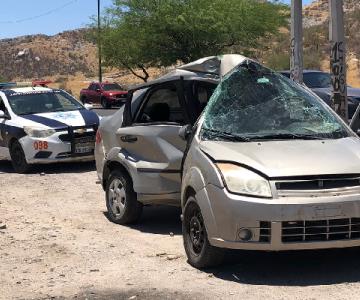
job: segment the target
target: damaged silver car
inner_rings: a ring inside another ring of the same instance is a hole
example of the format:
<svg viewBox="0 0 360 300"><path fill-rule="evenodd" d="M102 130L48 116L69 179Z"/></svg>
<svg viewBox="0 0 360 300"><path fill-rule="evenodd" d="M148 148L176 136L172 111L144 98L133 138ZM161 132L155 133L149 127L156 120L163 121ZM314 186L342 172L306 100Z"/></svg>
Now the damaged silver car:
<svg viewBox="0 0 360 300"><path fill-rule="evenodd" d="M95 156L98 176L106 192L106 202L109 218L114 222L121 224L136 222L140 217L143 205L163 204L180 206L181 174L181 169L183 154L187 144L178 134L182 126L186 124L194 124L203 110L219 82L219 70L220 62L218 58L214 57L200 60L194 63L183 66L156 80L133 88L128 91L127 103L112 116L102 118L96 136Z"/></svg>
<svg viewBox="0 0 360 300"><path fill-rule="evenodd" d="M180 134L189 140L190 145L183 168L182 191L183 226L184 245L190 264L199 268L220 264L224 255L224 248L256 250L288 250L334 248L360 246L360 140L346 124L322 101L311 91L268 69L249 59L245 60L227 74L215 91L200 119L192 130L186 126Z"/></svg>
<svg viewBox="0 0 360 300"><path fill-rule="evenodd" d="M112 221L121 224L136 222L140 217L143 205L165 204L182 206L184 244L189 263L199 268L220 264L224 255L224 249L289 250L360 246L360 140L352 130L317 96L307 88L297 84L249 59L239 55L225 55L220 57L209 57L184 66L155 81L130 89L126 105L113 115L102 119L97 133L95 154L98 175L106 193L106 201L109 217Z"/></svg>

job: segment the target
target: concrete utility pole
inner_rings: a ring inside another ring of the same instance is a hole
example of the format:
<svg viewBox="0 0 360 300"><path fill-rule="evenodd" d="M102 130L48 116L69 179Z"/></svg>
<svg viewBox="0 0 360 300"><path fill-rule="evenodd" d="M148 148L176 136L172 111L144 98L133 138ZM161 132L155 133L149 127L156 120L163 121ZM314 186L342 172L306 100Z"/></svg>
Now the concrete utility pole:
<svg viewBox="0 0 360 300"><path fill-rule="evenodd" d="M330 18L330 39L331 51L330 66L332 82L332 97L331 97L333 109L348 123L348 108L347 93L346 70L346 52L344 30L343 0L329 0Z"/></svg>
<svg viewBox="0 0 360 300"><path fill-rule="evenodd" d="M101 34L101 27L100 10L100 0L98 0L98 53L99 63L98 61L99 67L99 81L101 84L102 80L102 59Z"/></svg>
<svg viewBox="0 0 360 300"><path fill-rule="evenodd" d="M303 82L303 35L302 12L302 0L292 0L291 3L291 47L290 70L290 78L295 81L301 83Z"/></svg>

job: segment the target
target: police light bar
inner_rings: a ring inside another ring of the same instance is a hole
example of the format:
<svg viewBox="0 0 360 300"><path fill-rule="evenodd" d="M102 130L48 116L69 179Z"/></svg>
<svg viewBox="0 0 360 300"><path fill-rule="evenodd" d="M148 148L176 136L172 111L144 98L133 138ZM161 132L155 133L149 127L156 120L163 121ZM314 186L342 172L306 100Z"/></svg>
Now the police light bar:
<svg viewBox="0 0 360 300"><path fill-rule="evenodd" d="M35 80L33 81L32 82L32 86L34 87L39 86L43 87L47 87L48 83L49 84L53 82L49 80Z"/></svg>
<svg viewBox="0 0 360 300"><path fill-rule="evenodd" d="M0 81L0 90L3 89L12 88L10 87L15 87L18 85L14 82L1 83Z"/></svg>

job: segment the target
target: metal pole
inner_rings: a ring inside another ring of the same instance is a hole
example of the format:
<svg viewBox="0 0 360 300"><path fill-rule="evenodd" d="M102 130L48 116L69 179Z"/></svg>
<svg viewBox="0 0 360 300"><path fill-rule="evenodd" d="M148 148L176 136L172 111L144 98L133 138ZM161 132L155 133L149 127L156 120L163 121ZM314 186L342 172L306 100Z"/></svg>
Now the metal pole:
<svg viewBox="0 0 360 300"><path fill-rule="evenodd" d="M98 73L99 79L100 84L102 81L102 54L101 37L101 27L100 10L100 0L98 0L98 59L99 59L98 63L99 71L98 69L99 75Z"/></svg>
<svg viewBox="0 0 360 300"><path fill-rule="evenodd" d="M302 12L302 0L292 0L291 3L291 47L290 70L290 78L295 81L301 83L303 82L303 35Z"/></svg>
<svg viewBox="0 0 360 300"><path fill-rule="evenodd" d="M348 108L346 74L346 52L344 30L343 0L329 0L330 16L330 37L331 53L330 64L332 84L332 90L331 103L334 110L342 117L344 121L348 122Z"/></svg>

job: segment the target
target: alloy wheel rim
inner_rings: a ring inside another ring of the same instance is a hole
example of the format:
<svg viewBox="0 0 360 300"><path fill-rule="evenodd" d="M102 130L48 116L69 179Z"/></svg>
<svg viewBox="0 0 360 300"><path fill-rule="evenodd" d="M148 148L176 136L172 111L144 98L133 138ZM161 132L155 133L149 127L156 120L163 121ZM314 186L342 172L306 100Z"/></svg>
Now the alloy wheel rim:
<svg viewBox="0 0 360 300"><path fill-rule="evenodd" d="M126 193L124 187L122 183L119 179L114 179L110 185L109 190L109 196L108 194L109 200L110 208L113 214L118 218L120 217L124 214L126 202Z"/></svg>

